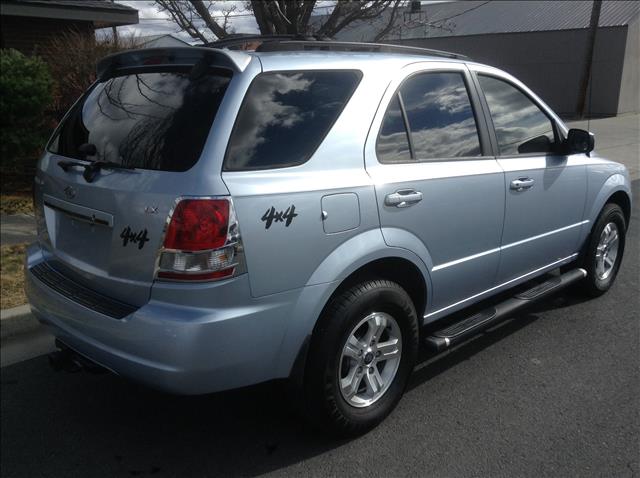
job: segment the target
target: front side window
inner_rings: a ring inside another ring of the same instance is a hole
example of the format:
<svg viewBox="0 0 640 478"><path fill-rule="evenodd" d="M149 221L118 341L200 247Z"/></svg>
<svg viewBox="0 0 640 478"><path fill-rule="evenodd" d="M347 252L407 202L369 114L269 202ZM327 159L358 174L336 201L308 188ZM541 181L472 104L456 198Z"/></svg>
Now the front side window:
<svg viewBox="0 0 640 478"><path fill-rule="evenodd" d="M61 124L49 146L51 152L72 158L113 162L135 168L171 171L185 171L193 166L198 160L218 109L230 80L230 76L219 74L203 74L195 77L187 71L164 71L160 72L144 72L111 78L96 84L73 108Z"/></svg>
<svg viewBox="0 0 640 478"><path fill-rule="evenodd" d="M484 93L491 115L501 156L536 153L547 153L552 151L555 139L553 124L546 114L527 96L516 87L505 81L487 75L478 75L478 79Z"/></svg>
<svg viewBox="0 0 640 478"><path fill-rule="evenodd" d="M251 84L238 114L229 142L224 163L224 171L236 171L279 168L299 165L307 161L319 146L339 116L355 90L361 78L361 73L356 71L333 70L311 71L271 72L260 74Z"/></svg>
<svg viewBox="0 0 640 478"><path fill-rule="evenodd" d="M385 114L377 144L378 160L383 163L404 161L408 160L407 147L411 149L410 158L417 160L432 160L468 157L477 157L482 155L478 131L472 106L463 74L458 72L428 72L413 76L404 82ZM405 136L408 132L410 139L408 146ZM402 111L403 107L406 115L406 124Z"/></svg>

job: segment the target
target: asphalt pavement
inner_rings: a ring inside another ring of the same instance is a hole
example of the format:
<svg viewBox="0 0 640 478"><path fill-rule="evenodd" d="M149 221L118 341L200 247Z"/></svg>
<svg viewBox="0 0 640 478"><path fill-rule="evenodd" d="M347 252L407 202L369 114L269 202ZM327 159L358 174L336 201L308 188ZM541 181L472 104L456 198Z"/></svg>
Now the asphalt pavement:
<svg viewBox="0 0 640 478"><path fill-rule="evenodd" d="M1 368L1 477L187 477L272 475L277 476L330 476L543 477L640 476L640 398L639 207L635 202L625 256L615 287L601 299L583 300L579 294L566 292L543 302L502 325L437 357L424 352L404 399L384 423L362 438L338 441L311 429L292 413L281 388L276 383L202 397L172 397L130 383L114 375L52 372L43 356ZM634 181L634 197L640 197L639 181Z"/></svg>

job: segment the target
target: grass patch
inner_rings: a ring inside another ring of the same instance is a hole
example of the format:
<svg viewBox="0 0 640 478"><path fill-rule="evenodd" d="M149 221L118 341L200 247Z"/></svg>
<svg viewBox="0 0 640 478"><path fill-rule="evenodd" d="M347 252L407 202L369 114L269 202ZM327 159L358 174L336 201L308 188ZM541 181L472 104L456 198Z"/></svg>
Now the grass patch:
<svg viewBox="0 0 640 478"><path fill-rule="evenodd" d="M0 212L3 214L15 214L20 213L33 215L33 201L30 193L22 193L4 194L4 193L0 195Z"/></svg>
<svg viewBox="0 0 640 478"><path fill-rule="evenodd" d="M27 303L23 288L24 283L23 264L27 244L18 244L16 245L4 245L0 247L1 251L0 266L0 308L5 309L22 305Z"/></svg>

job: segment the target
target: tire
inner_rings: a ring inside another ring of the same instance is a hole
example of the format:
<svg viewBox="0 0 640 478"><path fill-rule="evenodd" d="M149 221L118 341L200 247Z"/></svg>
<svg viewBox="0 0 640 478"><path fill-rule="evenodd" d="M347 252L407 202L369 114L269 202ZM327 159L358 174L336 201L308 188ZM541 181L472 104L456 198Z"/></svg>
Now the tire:
<svg viewBox="0 0 640 478"><path fill-rule="evenodd" d="M304 398L307 417L314 423L334 434L342 436L354 436L367 432L378 424L394 409L404 392L417 357L419 336L416 312L410 297L398 284L387 280L368 280L343 291L331 300L320 319L312 337L308 353L304 382ZM352 386L342 388L340 383ZM347 339L351 341L347 348Z"/></svg>
<svg viewBox="0 0 640 478"><path fill-rule="evenodd" d="M590 297L597 297L602 295L610 289L616 278L624 253L626 230L626 223L623 211L617 204L608 203L603 208L593 228L585 249L580 265L587 271L587 276L580 284L580 291ZM603 252L603 242L608 244L604 252L607 262L602 262ZM612 234L617 234L617 240L611 240ZM615 247L615 258L611 258ZM608 235L610 243L606 240Z"/></svg>

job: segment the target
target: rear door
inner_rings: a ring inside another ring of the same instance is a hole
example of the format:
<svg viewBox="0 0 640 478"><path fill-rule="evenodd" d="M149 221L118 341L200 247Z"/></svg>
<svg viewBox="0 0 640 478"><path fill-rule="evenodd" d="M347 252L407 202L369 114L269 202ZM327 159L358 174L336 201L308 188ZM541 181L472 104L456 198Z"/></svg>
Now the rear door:
<svg viewBox="0 0 640 478"><path fill-rule="evenodd" d="M490 121L493 125L499 156L498 160L505 173L505 189L506 205L504 231L501 245L502 249L498 281L502 283L532 272L567 258L576 252L580 235L586 191L586 168L580 158L559 154L562 133L551 114L520 85L497 73L479 71L477 77L490 114Z"/></svg>
<svg viewBox="0 0 640 478"><path fill-rule="evenodd" d="M170 66L154 65L118 72L96 83L72 109L58 128L38 168L36 195L40 205L40 241L48 251L50 264L75 280L123 302L139 306L147 301L154 278L157 256L167 218L178 197L206 192L211 195L228 193L223 186L204 188L202 166L198 162L216 115L232 76L229 70L209 69L190 65ZM110 162L128 169L102 167L90 178L84 172L97 162Z"/></svg>
<svg viewBox="0 0 640 478"><path fill-rule="evenodd" d="M419 248L425 248L432 282L432 299L427 316L443 312L493 286L499 260L499 249L504 210L503 173L492 154L483 118L466 65L454 62L432 62L408 66L401 78L391 85L382 102L367 143L366 168L374 181L384 238L389 245L409 248L417 252ZM415 238L416 242L407 241L408 236Z"/></svg>

